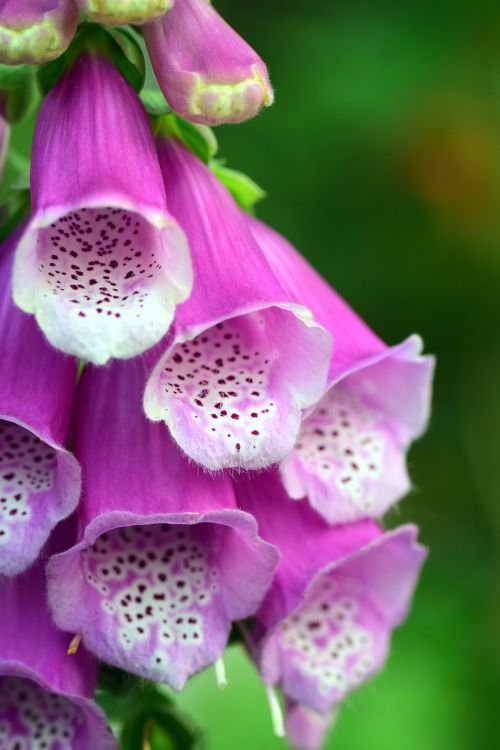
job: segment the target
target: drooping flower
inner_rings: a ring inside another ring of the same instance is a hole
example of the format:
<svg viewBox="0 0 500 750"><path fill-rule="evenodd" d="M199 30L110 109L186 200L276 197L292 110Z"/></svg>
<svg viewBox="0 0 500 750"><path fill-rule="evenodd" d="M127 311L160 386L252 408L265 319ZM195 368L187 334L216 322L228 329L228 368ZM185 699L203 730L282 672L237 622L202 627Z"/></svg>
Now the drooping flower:
<svg viewBox="0 0 500 750"><path fill-rule="evenodd" d="M144 33L149 53L159 85L172 108L184 118L197 122L212 125L241 122L254 116L265 106L271 105L274 99L265 64L257 54L224 20L207 0L176 0L174 7L163 18L145 27Z"/></svg>
<svg viewBox="0 0 500 750"><path fill-rule="evenodd" d="M0 64L42 63L56 58L64 52L69 45L78 25L78 9L73 0L1 0L0 5Z"/></svg>
<svg viewBox="0 0 500 750"><path fill-rule="evenodd" d="M281 463L281 474L288 493L294 500L306 497L314 508L330 523L343 523L365 517L379 517L397 500L408 491L410 484L406 466L406 452L411 442L421 435L428 423L434 357L421 355L422 340L414 334L397 346L389 347L374 333L283 237L258 220L249 217L252 232L284 288L312 310L316 320L333 334L334 350L328 378L328 388L322 399L304 421L295 448Z"/></svg>
<svg viewBox="0 0 500 750"><path fill-rule="evenodd" d="M112 735L103 712L92 700L97 680L97 661L81 647L75 655L68 655L68 636L55 628L47 610L45 598L45 554L33 568L12 581L0 577L0 599L2 603L2 613L0 619L0 747L6 750L91 750L116 750L117 744Z"/></svg>
<svg viewBox="0 0 500 750"><path fill-rule="evenodd" d="M79 6L92 20L110 25L134 24L139 25L161 17L174 4L174 0L76 0Z"/></svg>
<svg viewBox="0 0 500 750"><path fill-rule="evenodd" d="M111 357L126 358L134 356L157 343L168 329L176 304L186 298L191 288L192 276L189 254L184 235L166 209L165 193L146 114L137 96L109 61L95 53L84 53L45 98L38 118L33 146L31 188L33 214L17 250L14 272L14 299L21 309L34 315L49 341L59 349L101 365Z"/></svg>
<svg viewBox="0 0 500 750"><path fill-rule="evenodd" d="M327 733L330 729L335 719L335 712L319 713L289 699L286 703L286 734L288 739L292 746L298 750L319 750L323 745Z"/></svg>
<svg viewBox="0 0 500 750"><path fill-rule="evenodd" d="M386 533L370 519L347 525L329 526L308 504L291 502L283 488L276 469L251 477L243 475L234 480L239 507L255 515L262 537L279 548L281 559L271 587L257 615L255 636L258 644L258 664L261 676L266 686L280 685L287 698L319 713L330 712L347 693L381 669L387 656L391 631L404 619L415 583L426 552L416 542L416 528L408 525Z"/></svg>
<svg viewBox="0 0 500 750"><path fill-rule="evenodd" d="M68 434L76 382L76 363L47 344L33 319L17 309L11 301L11 281L13 246L18 238L14 234L0 250L0 330L1 352L0 379L0 575L16 576L35 560L53 527L61 520L74 511L79 499L81 483L79 464L65 447Z"/></svg>
<svg viewBox="0 0 500 750"><path fill-rule="evenodd" d="M280 460L293 448L300 425L302 410L314 404L324 391L331 350L330 335L314 322L308 310L294 301L283 289L249 232L246 221L230 195L204 164L173 139L160 138L158 151L172 212L187 234L192 254L195 277L193 292L188 300L177 308L173 336L149 378L144 403L147 416L153 420L163 420L182 449L194 460L210 469L229 467L261 468Z"/></svg>
<svg viewBox="0 0 500 750"><path fill-rule="evenodd" d="M64 630L82 634L84 644L102 660L156 681L165 682L180 690L189 676L215 661L223 654L232 621L254 614L271 581L277 558L276 550L258 537L255 519L237 508L230 480L222 475L213 478L186 460L163 427L146 420L140 407L146 372L144 361L138 359L99 370L89 368L83 373L76 423L76 453L81 461L86 479L79 515L80 541L72 549L52 559L48 566L49 600L57 625Z"/></svg>

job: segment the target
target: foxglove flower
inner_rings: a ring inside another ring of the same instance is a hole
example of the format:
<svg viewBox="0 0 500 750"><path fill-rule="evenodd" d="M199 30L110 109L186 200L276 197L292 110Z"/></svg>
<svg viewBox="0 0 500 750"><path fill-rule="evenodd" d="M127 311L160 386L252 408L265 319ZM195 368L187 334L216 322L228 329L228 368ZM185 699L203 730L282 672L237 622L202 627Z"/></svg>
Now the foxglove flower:
<svg viewBox="0 0 500 750"><path fill-rule="evenodd" d="M251 615L256 610L271 581L277 558L276 550L258 537L254 518L237 509L231 482L222 475L213 478L187 462L161 425L150 423L141 412L141 399L146 373L144 362L139 359L100 370L88 369L83 373L76 424L76 452L83 465L86 479L79 520L80 543L49 562L49 599L56 623L61 629L81 634L85 645L102 660L156 681L167 682L175 689L181 689L189 676L221 657L232 621Z"/></svg>
<svg viewBox="0 0 500 750"><path fill-rule="evenodd" d="M31 570L12 581L0 577L0 599L2 603L2 615L0 619L0 747L6 750L105 750L115 750L117 746L102 711L92 700L97 678L97 662L81 647L75 655L68 656L68 637L54 627L46 608L44 566L46 561L44 557Z"/></svg>
<svg viewBox="0 0 500 750"><path fill-rule="evenodd" d="M319 713L331 711L348 692L380 670L386 660L391 630L403 620L425 553L415 541L416 529L410 525L385 533L370 519L347 525L331 527L305 503L294 503L286 496L276 469L254 476L241 476L235 482L238 502L241 508L255 515L262 537L277 546L281 554L281 560L271 587L257 615L256 637L258 644L258 662L262 679L266 685L280 685L289 699Z"/></svg>
<svg viewBox="0 0 500 750"><path fill-rule="evenodd" d="M305 420L294 450L281 463L281 474L288 493L294 500L306 497L314 508L330 523L342 523L368 516L379 517L410 488L406 464L406 452L411 442L422 434L428 422L434 358L421 355L422 341L415 334L397 346L389 347L379 339L344 301L315 271L284 238L258 220L248 217L254 236L285 289L310 308L318 322L333 334L334 348L325 395Z"/></svg>
<svg viewBox="0 0 500 750"><path fill-rule="evenodd" d="M73 0L1 0L0 5L0 64L42 63L56 58L64 52L69 45L78 25L78 9Z"/></svg>
<svg viewBox="0 0 500 750"><path fill-rule="evenodd" d="M151 60L159 85L172 108L188 120L211 125L241 122L254 116L264 107L273 103L273 94L265 64L257 54L220 16L207 0L176 0L173 8L163 18L145 27L144 34Z"/></svg>
<svg viewBox="0 0 500 750"><path fill-rule="evenodd" d="M142 24L160 17L173 5L174 0L76 0L81 9L86 12L89 18L95 21L111 25L132 24Z"/></svg>
<svg viewBox="0 0 500 750"><path fill-rule="evenodd" d="M300 425L302 410L315 404L324 390L331 349L330 336L314 322L308 310L291 299L282 288L249 232L246 221L230 195L204 164L173 139L160 139L158 150L172 212L186 232L190 244L195 274L194 288L191 297L177 309L173 336L149 378L144 400L146 415L153 420L164 420L177 443L194 460L210 469L229 467L261 468L282 459L293 447Z"/></svg>
<svg viewBox="0 0 500 750"><path fill-rule="evenodd" d="M1 344L0 389L0 574L12 576L21 572L36 559L52 528L75 509L80 495L80 471L77 461L65 448L76 382L76 363L50 347L45 341L34 320L17 309L11 301L11 280L13 245L17 239L15 235L0 249L0 338Z"/></svg>
<svg viewBox="0 0 500 750"><path fill-rule="evenodd" d="M293 747L299 750L319 750L323 745L325 737L331 727L335 717L334 712L329 712L325 714L319 713L289 699L286 703L286 734L289 741Z"/></svg>
<svg viewBox="0 0 500 750"><path fill-rule="evenodd" d="M31 187L33 211L31 220L18 248L14 272L14 298L20 308L35 315L40 326L51 343L59 349L102 365L111 357L126 358L134 356L157 343L168 329L176 304L186 298L191 288L191 266L185 237L166 209L165 193L146 114L136 94L111 64L103 57L86 52L57 84L44 101L38 118L33 147Z"/></svg>

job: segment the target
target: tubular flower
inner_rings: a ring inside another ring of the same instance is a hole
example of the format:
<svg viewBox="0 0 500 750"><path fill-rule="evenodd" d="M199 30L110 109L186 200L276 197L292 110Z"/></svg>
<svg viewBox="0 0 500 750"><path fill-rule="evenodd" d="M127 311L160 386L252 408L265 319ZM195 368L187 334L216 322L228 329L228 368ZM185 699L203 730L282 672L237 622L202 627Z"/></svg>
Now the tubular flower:
<svg viewBox="0 0 500 750"><path fill-rule="evenodd" d="M168 329L176 304L188 296L193 281L186 238L166 209L165 193L146 114L136 94L106 58L86 53L67 72L45 99L38 118L33 147L31 182L33 215L17 250L13 281L15 303L26 312L33 313L49 341L60 350L103 365L110 357L129 358L156 344Z"/></svg>
<svg viewBox="0 0 500 750"><path fill-rule="evenodd" d="M73 0L0 0L0 63L9 64L33 63L38 64L54 59L61 55L69 45L77 27L78 21L78 9Z"/></svg>
<svg viewBox="0 0 500 750"><path fill-rule="evenodd" d="M146 374L144 361L136 360L100 370L86 369L82 379L76 425L76 450L84 468L86 480L79 521L80 541L72 549L52 559L48 568L50 605L57 625L64 630L82 634L85 645L103 660L154 681L167 682L175 689L181 690L189 676L217 660L223 652L232 621L254 614L269 585L278 559L276 550L258 537L254 518L237 508L230 480L222 475L212 478L187 462L163 428L148 421L141 412L141 397Z"/></svg>
<svg viewBox="0 0 500 750"><path fill-rule="evenodd" d="M289 502L275 469L251 478L240 477L235 482L239 506L256 517L261 535L280 549L281 559L271 587L257 615L256 637L258 644L258 663L262 679L266 685L279 684L288 698L316 712L330 712L348 692L380 670L386 660L391 630L404 619L425 552L415 541L416 527L407 526L385 533L370 519L347 525L331 527L306 504Z"/></svg>
<svg viewBox="0 0 500 750"><path fill-rule="evenodd" d="M388 348L283 237L259 221L249 217L253 234L284 288L312 310L316 320L333 335L335 345L328 378L328 390L304 422L294 450L281 463L281 474L288 493L294 499L307 497L312 506L330 523L342 523L366 517L379 517L397 500L408 491L410 484L406 466L406 452L411 442L422 434L428 423L434 358L421 355L422 341L415 334L396 346Z"/></svg>
<svg viewBox="0 0 500 750"><path fill-rule="evenodd" d="M97 662L81 647L76 655L67 656L68 637L54 628L46 608L45 595L44 557L31 570L12 581L0 578L0 596L2 603L2 615L0 619L0 747L6 750L90 750L115 750L117 746L102 711L92 700L97 678Z"/></svg>
<svg viewBox="0 0 500 750"><path fill-rule="evenodd" d="M293 747L299 750L319 750L323 745L325 736L331 727L335 719L334 713L330 712L323 714L312 710L293 701L288 700L286 703L286 735Z"/></svg>
<svg viewBox="0 0 500 750"><path fill-rule="evenodd" d="M257 54L220 16L207 0L176 0L173 9L161 19L145 27L144 33L149 53L159 85L172 108L184 118L197 122L212 125L241 122L254 116L265 106L271 105L274 99L265 64Z"/></svg>
<svg viewBox="0 0 500 750"><path fill-rule="evenodd" d="M76 460L64 447L67 437L76 382L76 363L50 347L45 341L34 320L17 309L11 302L12 246L17 238L12 237L0 251L0 335L1 347L0 386L0 574L10 576L19 574L36 559L52 528L75 509L79 499L81 483L79 466Z"/></svg>
<svg viewBox="0 0 500 750"><path fill-rule="evenodd" d="M172 7L174 0L75 0L80 7L92 20L110 25L133 24L143 24L159 18L168 10Z"/></svg>
<svg viewBox="0 0 500 750"><path fill-rule="evenodd" d="M147 416L153 420L163 420L182 449L197 462L210 469L229 467L261 468L280 460L292 449L299 429L303 409L312 406L323 394L331 349L330 335L315 323L307 309L291 300L281 286L248 230L245 220L230 195L204 164L174 140L161 139L158 145L160 161L173 214L187 233L196 274L192 296L177 309L174 334L148 380L144 403Z"/></svg>

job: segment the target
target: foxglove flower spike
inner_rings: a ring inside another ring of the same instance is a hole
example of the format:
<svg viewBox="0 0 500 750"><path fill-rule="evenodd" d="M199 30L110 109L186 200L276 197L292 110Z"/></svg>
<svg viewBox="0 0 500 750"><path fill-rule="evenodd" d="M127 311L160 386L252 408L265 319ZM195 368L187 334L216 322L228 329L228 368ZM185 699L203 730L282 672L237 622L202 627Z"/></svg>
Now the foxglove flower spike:
<svg viewBox="0 0 500 750"><path fill-rule="evenodd" d="M70 43L78 25L78 9L73 0L1 0L0 5L0 63L15 65L25 63L40 64L56 58L64 52Z"/></svg>
<svg viewBox="0 0 500 750"><path fill-rule="evenodd" d="M133 24L138 25L150 22L162 16L173 4L175 0L76 0L79 6L92 20L109 25Z"/></svg>
<svg viewBox="0 0 500 750"><path fill-rule="evenodd" d="M163 183L146 114L136 94L109 61L97 55L85 52L45 98L38 118L33 146L31 187L33 212L31 220L18 247L14 271L14 300L26 312L33 313L49 341L60 350L103 365L110 357L129 358L156 344L169 328L176 304L188 296L193 280L185 236L167 211Z"/></svg>
<svg viewBox="0 0 500 750"><path fill-rule="evenodd" d="M411 487L406 467L406 452L411 442L425 431L429 416L434 357L421 355L422 340L414 334L397 346L389 347L377 337L346 303L316 272L284 238L258 220L248 217L253 234L284 287L313 312L315 319L333 335L334 353L330 366L327 392L304 422L294 450L281 463L281 472L286 489L294 500L307 497L312 506L330 523L344 523L368 516L379 517Z"/></svg>
<svg viewBox="0 0 500 750"><path fill-rule="evenodd" d="M258 114L262 107L271 105L274 99L265 64L252 48L225 22L207 0L176 0L173 8L160 20L148 25L144 29L145 39L158 82L171 107L183 117L191 121L212 125L241 122Z"/></svg>
<svg viewBox="0 0 500 750"><path fill-rule="evenodd" d="M57 625L63 630L82 634L84 644L101 659L151 680L168 683L179 691L192 674L216 661L223 654L232 621L254 614L270 583L277 559L276 550L258 537L254 518L237 509L231 482L223 475L212 478L184 458L162 426L147 421L141 410L142 391L147 374L143 360L139 359L97 370L88 366L82 377L76 424L76 452L83 464L86 480L79 516L80 540L72 549L52 559L49 565L49 601Z"/></svg>
<svg viewBox="0 0 500 750"><path fill-rule="evenodd" d="M281 559L271 587L257 615L255 636L258 643L258 666L265 685L280 685L286 697L318 713L330 712L348 692L380 670L386 659L391 631L405 618L410 600L426 551L416 543L416 528L409 525L384 533L371 519L332 528L305 503L292 503L285 492L276 469L250 477L242 475L234 480L239 506L256 517L260 535L280 549Z"/></svg>
<svg viewBox="0 0 500 750"><path fill-rule="evenodd" d="M314 322L308 310L294 301L283 289L254 241L243 216L228 192L204 164L173 139L159 138L158 151L172 212L187 234L193 259L195 282L191 297L176 310L174 337L167 344L148 381L144 403L147 416L154 421L163 420L182 449L195 461L212 470L228 467L261 468L280 460L293 448L300 425L303 410L315 404L324 391L331 350L331 339L328 333Z"/></svg>
<svg viewBox="0 0 500 750"><path fill-rule="evenodd" d="M2 603L2 614L0 618L0 747L7 749L39 750L43 748L62 750L117 750L117 746L102 710L92 701L97 679L97 662L81 647L75 655L67 655L68 636L55 629L46 607L45 554L32 569L11 581L0 577L0 599Z"/></svg>
<svg viewBox="0 0 500 750"><path fill-rule="evenodd" d="M73 512L78 502L81 487L80 468L74 457L65 449L76 383L76 363L47 344L33 319L17 309L11 301L11 282L13 246L17 240L18 233L8 240L0 250L0 538L0 575L16 576L36 559L52 528L61 520Z"/></svg>

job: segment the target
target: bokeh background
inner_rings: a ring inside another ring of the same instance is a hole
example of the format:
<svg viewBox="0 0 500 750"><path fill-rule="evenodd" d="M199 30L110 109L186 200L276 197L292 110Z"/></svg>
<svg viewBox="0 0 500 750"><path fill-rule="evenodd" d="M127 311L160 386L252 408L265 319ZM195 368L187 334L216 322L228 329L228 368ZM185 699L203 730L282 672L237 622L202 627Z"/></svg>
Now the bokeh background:
<svg viewBox="0 0 500 750"><path fill-rule="evenodd" d="M396 632L386 671L346 700L326 746L330 750L489 750L500 747L500 572L499 567L500 493L500 5L486 0L295 0L213 0L220 11L254 45L268 63L276 93L276 105L248 124L217 129L221 150L231 167L248 173L269 193L257 213L289 237L388 343L394 344L416 330L438 359L433 416L428 433L412 450L409 458L414 490L387 519L389 525L415 520L430 553L409 620ZM225 657L230 686L218 692L212 669L194 679L177 701L207 733L209 750L287 750L286 742L273 737L264 691L240 647L231 647ZM26 154L30 123L15 132L13 146Z"/></svg>

